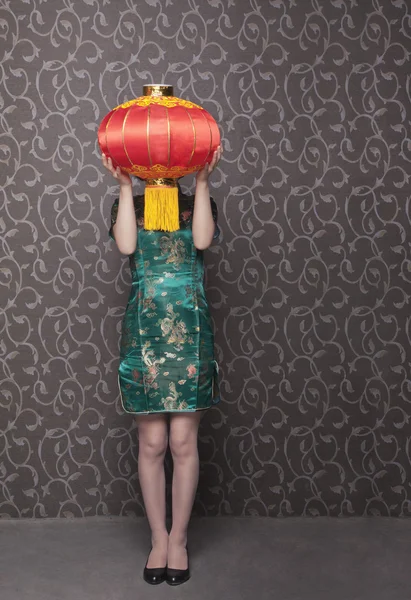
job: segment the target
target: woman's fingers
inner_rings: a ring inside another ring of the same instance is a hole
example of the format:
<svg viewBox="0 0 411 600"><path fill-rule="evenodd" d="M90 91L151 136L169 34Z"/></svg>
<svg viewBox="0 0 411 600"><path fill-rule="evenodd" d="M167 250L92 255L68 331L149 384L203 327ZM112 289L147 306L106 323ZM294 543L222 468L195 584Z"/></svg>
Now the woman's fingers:
<svg viewBox="0 0 411 600"><path fill-rule="evenodd" d="M112 163L112 159L109 157L107 157L103 152L102 157L102 162L104 166L111 174L111 175L117 179L119 179L121 175L121 171L119 167L115 168L114 167Z"/></svg>
<svg viewBox="0 0 411 600"><path fill-rule="evenodd" d="M211 163L209 164L209 168L210 172L215 168L217 161L217 151L218 150L214 151L213 157Z"/></svg>
<svg viewBox="0 0 411 600"><path fill-rule="evenodd" d="M102 162L105 168L109 169L109 166L111 159L104 154L102 154Z"/></svg>
<svg viewBox="0 0 411 600"><path fill-rule="evenodd" d="M108 161L108 168L111 174L116 178L118 177L117 173L117 169L113 166L112 160L109 156Z"/></svg>
<svg viewBox="0 0 411 600"><path fill-rule="evenodd" d="M106 155L103 154L102 157L102 161L103 165L107 170L108 168L108 161Z"/></svg>
<svg viewBox="0 0 411 600"><path fill-rule="evenodd" d="M218 147L214 152L212 160L210 164L209 165L209 171L211 172L217 165L221 157L221 146L218 146Z"/></svg>

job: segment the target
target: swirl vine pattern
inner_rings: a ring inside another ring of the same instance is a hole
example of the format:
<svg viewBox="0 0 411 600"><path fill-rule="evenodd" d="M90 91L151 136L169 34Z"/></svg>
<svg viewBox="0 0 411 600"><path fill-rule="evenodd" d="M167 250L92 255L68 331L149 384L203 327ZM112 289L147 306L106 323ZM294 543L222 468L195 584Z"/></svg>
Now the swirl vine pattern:
<svg viewBox="0 0 411 600"><path fill-rule="evenodd" d="M141 95L143 83L173 83L177 95L205 107L220 124L225 155L212 179L222 236L207 254L207 282L221 373L222 402L205 416L200 432L201 478L194 512L207 515L410 515L411 498L410 366L411 226L410 182L411 12L406 0L217 0L199 1L151 0L0 0L1 322L0 357L0 514L4 517L71 517L144 512L137 474L136 428L131 416L122 414L117 384L120 328L130 284L127 259L122 258L107 235L111 204L118 190L102 171L95 137L100 120L112 107ZM182 189L192 191L194 179L187 179Z"/></svg>

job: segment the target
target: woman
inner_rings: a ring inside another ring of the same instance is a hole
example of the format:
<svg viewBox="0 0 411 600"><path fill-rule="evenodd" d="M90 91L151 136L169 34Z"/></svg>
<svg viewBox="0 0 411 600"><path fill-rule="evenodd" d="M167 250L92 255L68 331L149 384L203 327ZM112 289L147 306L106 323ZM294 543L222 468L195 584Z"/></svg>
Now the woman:
<svg viewBox="0 0 411 600"><path fill-rule="evenodd" d="M114 168L110 159L103 155L103 164L120 184L120 194L112 206L110 235L116 242L121 253L129 255L132 278L132 286L122 327L119 373L119 385L122 405L125 411L136 415L139 442L138 473L151 534L152 545L143 574L147 583L156 584L165 580L172 586L188 580L190 576L187 548L187 530L198 481L199 465L197 437L202 411L218 403L218 367L214 357L212 327L203 285L204 270L202 253L218 235L217 208L209 193L208 179L221 157L222 150L219 145L210 163L197 173L195 196L185 196L179 187L180 230L171 232L144 230L144 195L133 197L131 178L118 168ZM166 528L165 478L164 459L168 442L173 460L172 503L172 526L169 534Z"/></svg>

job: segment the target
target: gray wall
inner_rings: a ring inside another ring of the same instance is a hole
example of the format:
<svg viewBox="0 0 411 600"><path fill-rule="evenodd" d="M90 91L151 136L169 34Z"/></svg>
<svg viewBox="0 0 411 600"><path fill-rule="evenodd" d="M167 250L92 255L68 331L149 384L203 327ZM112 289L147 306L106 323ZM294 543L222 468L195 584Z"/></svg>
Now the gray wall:
<svg viewBox="0 0 411 600"><path fill-rule="evenodd" d="M224 157L210 184L219 207L222 239L208 251L207 282L222 378L222 402L204 417L200 434L201 476L195 513L211 515L404 515L410 512L410 293L410 97L411 7L404 1L297 0L119 1L84 0L13 1L0 7L1 57L1 266L0 515L18 517L144 513L136 469L137 441L133 418L121 412L116 376L120 326L129 290L128 262L107 237L110 208L117 188L101 168L95 136L99 122L114 105L142 94L142 85L153 81L174 84L176 95L204 105L222 125ZM184 191L193 190L193 177L182 180Z"/></svg>

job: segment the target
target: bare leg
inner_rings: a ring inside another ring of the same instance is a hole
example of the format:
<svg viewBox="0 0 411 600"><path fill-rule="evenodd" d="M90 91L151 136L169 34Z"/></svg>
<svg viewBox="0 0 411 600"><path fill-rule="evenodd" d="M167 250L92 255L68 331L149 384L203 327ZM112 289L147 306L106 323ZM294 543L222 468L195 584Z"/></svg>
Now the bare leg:
<svg viewBox="0 0 411 600"><path fill-rule="evenodd" d="M168 567L176 569L187 569L187 554L185 549L187 541L187 530L198 483L199 469L199 461L197 444L198 428L203 411L198 411L193 413L176 413L170 415L170 447L173 459L172 502L172 526L169 537L168 552Z"/></svg>
<svg viewBox="0 0 411 600"><path fill-rule="evenodd" d="M166 524L166 509L164 461L168 440L166 414L150 414L148 415L138 415L136 419L138 427L139 450L138 455L138 467L139 479L148 520L151 531L152 550L148 559L147 568L165 567L167 559L168 535Z"/></svg>

